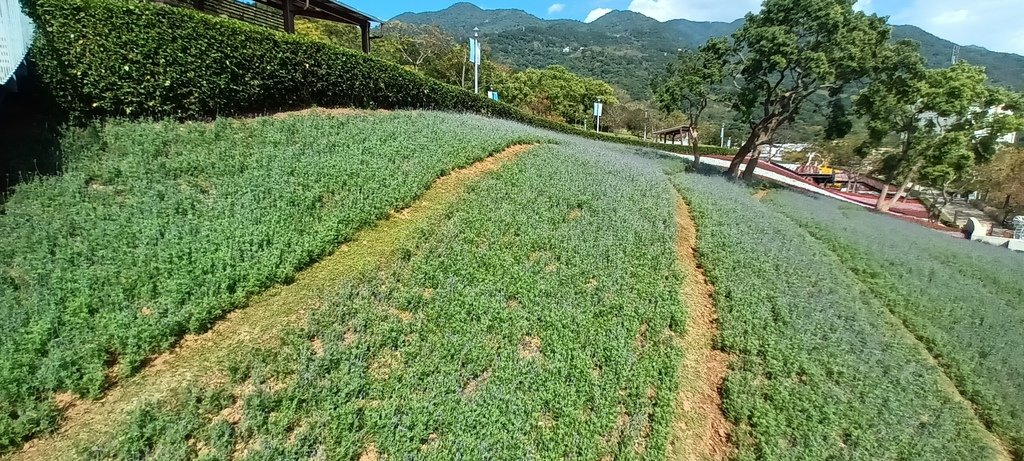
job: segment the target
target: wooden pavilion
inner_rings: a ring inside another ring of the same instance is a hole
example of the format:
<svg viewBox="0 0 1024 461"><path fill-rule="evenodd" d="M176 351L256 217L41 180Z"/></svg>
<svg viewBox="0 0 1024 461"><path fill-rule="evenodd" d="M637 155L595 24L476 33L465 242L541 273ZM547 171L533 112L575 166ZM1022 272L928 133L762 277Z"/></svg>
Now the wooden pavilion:
<svg viewBox="0 0 1024 461"><path fill-rule="evenodd" d="M685 146L689 146L693 143L697 142L697 131L689 126L683 125L652 132L652 134L655 140L662 143L669 144L680 144Z"/></svg>
<svg viewBox="0 0 1024 461"><path fill-rule="evenodd" d="M190 7L213 15L224 16L291 33L295 31L294 17L299 16L348 24L360 28L362 52L370 53L370 30L373 23L382 24L381 20L334 0L177 0L155 0L159 2L175 6Z"/></svg>

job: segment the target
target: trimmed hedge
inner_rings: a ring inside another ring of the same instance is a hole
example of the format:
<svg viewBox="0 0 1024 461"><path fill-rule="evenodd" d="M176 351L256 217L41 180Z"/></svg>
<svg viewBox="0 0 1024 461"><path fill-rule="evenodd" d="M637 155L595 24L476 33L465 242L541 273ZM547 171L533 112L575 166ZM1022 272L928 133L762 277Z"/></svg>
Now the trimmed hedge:
<svg viewBox="0 0 1024 461"><path fill-rule="evenodd" d="M479 113L598 140L689 153L689 148L632 140L591 132L526 114L509 105L486 99L466 90L443 83L390 62L303 37L276 32L231 19L220 18L185 8L169 7L141 0L26 0L26 9L37 25L37 37L32 56L46 85L74 122L106 117L204 119L224 115L260 113L314 105L394 109L402 108ZM706 154L733 154L733 149L701 147Z"/></svg>

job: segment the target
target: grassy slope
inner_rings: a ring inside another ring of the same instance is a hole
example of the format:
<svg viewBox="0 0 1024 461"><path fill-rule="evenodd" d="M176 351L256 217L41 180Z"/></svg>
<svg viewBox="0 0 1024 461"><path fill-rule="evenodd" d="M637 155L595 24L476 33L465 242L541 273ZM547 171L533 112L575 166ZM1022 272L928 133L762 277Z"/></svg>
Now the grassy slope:
<svg viewBox="0 0 1024 461"><path fill-rule="evenodd" d="M340 297L314 316L306 329L292 337L291 346L253 359L220 386L179 394L176 398L143 406L118 437L82 453L125 459L182 449L185 457L198 456L203 445L216 454L242 449L255 459L353 458L372 451L390 457L525 459L577 458L658 459L663 456L671 414L679 349L672 342L685 317L678 298L679 274L675 269L673 208L670 189L658 170L641 161L606 152L612 147L565 145L535 149L479 184L439 227L425 233L400 261L347 288ZM200 443L182 443L191 436Z"/></svg>
<svg viewBox="0 0 1024 461"><path fill-rule="evenodd" d="M735 440L739 459L983 459L995 457L993 443L965 405L944 389L940 371L888 315L886 311L826 247L778 212L757 203L746 189L715 178L682 174L673 178L691 204L699 227L698 249L708 278L715 286L724 349L736 356L724 387L726 413L737 425Z"/></svg>
<svg viewBox="0 0 1024 461"><path fill-rule="evenodd" d="M438 176L519 141L540 139L537 132L479 117L430 113L396 113L345 117L308 116L217 122L213 124L119 123L75 133L65 140L66 173L21 185L0 214L0 348L0 450L16 445L26 435L50 428L56 420L52 393L66 389L95 396L109 380L108 366L118 365L121 376L134 371L146 356L166 348L185 333L204 331L216 318L272 284L289 280L294 271L320 258L359 229L414 199Z"/></svg>
<svg viewBox="0 0 1024 461"><path fill-rule="evenodd" d="M965 396L978 405L978 411L997 434L1009 441L1018 456L1024 455L1024 362L1020 359L1024 350L1024 288L1020 276L1024 268L1024 258L1007 250L949 238L926 229L831 201L818 200L791 193L774 195L771 203L842 257L842 262L924 343L949 373Z"/></svg>

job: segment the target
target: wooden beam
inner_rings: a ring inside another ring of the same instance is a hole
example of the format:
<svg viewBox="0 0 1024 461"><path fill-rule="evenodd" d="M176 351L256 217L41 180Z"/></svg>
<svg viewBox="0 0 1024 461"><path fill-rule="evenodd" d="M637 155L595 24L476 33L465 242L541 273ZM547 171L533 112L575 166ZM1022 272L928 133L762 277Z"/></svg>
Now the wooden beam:
<svg viewBox="0 0 1024 461"><path fill-rule="evenodd" d="M370 30L370 22L364 22L359 25L361 33L361 37L362 51L365 53L370 53L370 38L369 34Z"/></svg>
<svg viewBox="0 0 1024 461"><path fill-rule="evenodd" d="M299 9L294 11L294 15L335 22L339 22L355 26L359 26L358 22L330 13L319 10L309 9Z"/></svg>
<svg viewBox="0 0 1024 461"><path fill-rule="evenodd" d="M290 33L295 33L294 21L294 17L293 0L284 0L283 4L284 22L284 26L285 32Z"/></svg>

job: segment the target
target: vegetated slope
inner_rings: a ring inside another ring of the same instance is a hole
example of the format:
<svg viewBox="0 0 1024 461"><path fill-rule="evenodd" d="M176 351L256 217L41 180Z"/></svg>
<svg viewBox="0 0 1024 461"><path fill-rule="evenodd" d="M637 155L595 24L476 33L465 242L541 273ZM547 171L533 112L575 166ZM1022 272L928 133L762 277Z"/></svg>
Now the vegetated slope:
<svg viewBox="0 0 1024 461"><path fill-rule="evenodd" d="M958 59L986 68L986 72L994 84L1007 87L1019 91L1024 90L1024 78L1022 72L1024 68L1024 56L1010 53L997 52L975 46L963 46L958 53ZM921 44L921 53L924 57L929 67L938 68L948 67L951 62L954 49L957 45L912 25L895 25L893 29L893 39L911 39Z"/></svg>
<svg viewBox="0 0 1024 461"><path fill-rule="evenodd" d="M465 199L394 262L343 290L340 296L312 316L306 329L295 334L286 348L247 359L223 380L197 384L192 390L142 406L116 438L83 448L82 456L121 459L245 455L254 459L406 459L481 459L661 459L664 455L680 351L673 338L683 329L685 312L678 296L681 279L675 265L672 191L659 170L645 161L609 152L618 148L565 140L562 145L537 147L471 188Z"/></svg>
<svg viewBox="0 0 1024 461"><path fill-rule="evenodd" d="M520 10L485 10L468 3L460 3L441 11L420 13L403 13L392 20L416 24L436 24L460 38L470 35L474 27L479 27L496 60L518 68L562 65L577 73L605 80L628 91L635 98L649 98L650 77L663 71L665 62L673 58L678 48L695 48L713 36L728 36L742 25L743 19L730 22L697 22L680 19L661 22L633 11L613 11L590 23L567 20L545 20ZM995 52L980 47L964 46L960 54L962 59L986 67L988 75L995 84L1021 90L1024 86L1024 56ZM895 39L909 38L921 43L921 50L929 65L936 68L949 66L954 44L914 26L894 25L892 34Z"/></svg>
<svg viewBox="0 0 1024 461"><path fill-rule="evenodd" d="M929 349L947 371L962 393L977 405L977 410L997 434L1009 442L1018 457L1024 455L1024 351L1024 286L1021 282L1024 258L1007 250L950 238L920 227L831 201L819 200L790 193L774 194L769 202L827 245L841 260Z"/></svg>
<svg viewBox="0 0 1024 461"><path fill-rule="evenodd" d="M705 272L715 288L723 349L735 356L723 390L726 415L735 423L734 439L739 459L990 459L997 456L994 442L964 402L942 388L941 372L921 348L901 330L881 305L822 243L818 242L779 212L766 208L749 195L749 190L716 178L680 174L673 179L691 205L698 225L698 249Z"/></svg>
<svg viewBox="0 0 1024 461"><path fill-rule="evenodd" d="M244 306L219 319L206 333L187 336L172 350L158 355L137 374L109 389L97 400L63 400L61 424L53 435L40 436L28 442L24 448L9 457L10 461L68 459L86 441L99 441L121 427L142 402L177 392L198 380L215 380L239 365L239 358L250 357L263 349L281 347L286 333L306 324L309 314L334 298L343 286L356 280L361 275L397 258L402 248L407 248L423 229L435 225L438 218L463 197L471 184L514 160L537 145L519 144L489 157L453 171L435 181L410 205L356 232L351 239L329 255L297 273L293 282L276 286L247 300Z"/></svg>
<svg viewBox="0 0 1024 461"><path fill-rule="evenodd" d="M345 117L301 116L195 124L118 122L77 132L65 139L66 173L20 185L0 216L0 352L0 451L14 446L27 436L52 427L57 419L53 394L64 390L95 397L111 379L134 372L147 356L167 348L185 333L203 331L216 318L242 303L247 296L289 279L296 270L323 256L361 227L410 202L438 176L523 140L540 140L540 135L516 125L471 116L428 113L396 113Z"/></svg>

